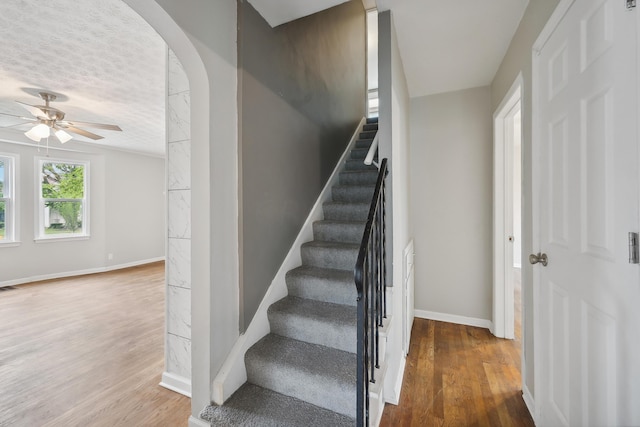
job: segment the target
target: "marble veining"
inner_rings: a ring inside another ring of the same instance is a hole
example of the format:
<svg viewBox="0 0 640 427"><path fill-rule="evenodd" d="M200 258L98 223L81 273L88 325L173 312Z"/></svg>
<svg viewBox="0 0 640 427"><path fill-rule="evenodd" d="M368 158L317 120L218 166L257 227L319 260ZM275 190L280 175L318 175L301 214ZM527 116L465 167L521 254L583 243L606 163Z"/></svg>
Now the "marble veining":
<svg viewBox="0 0 640 427"><path fill-rule="evenodd" d="M168 286L167 294L168 308L167 330L169 333L190 339L191 337L191 300L190 302L191 293L190 289L181 288L172 286Z"/></svg>
<svg viewBox="0 0 640 427"><path fill-rule="evenodd" d="M190 92L182 92L168 96L168 118L169 122L167 128L167 138L168 142L173 142L182 141L190 139Z"/></svg>
<svg viewBox="0 0 640 427"><path fill-rule="evenodd" d="M175 374L183 377L189 379L191 378L191 340L169 333L167 336L167 372Z"/></svg>
<svg viewBox="0 0 640 427"><path fill-rule="evenodd" d="M167 283L172 286L180 287L189 289L191 286L191 239L168 238L167 257Z"/></svg>
<svg viewBox="0 0 640 427"><path fill-rule="evenodd" d="M168 54L168 91L169 95L178 94L176 93L184 92L189 90L189 84L187 76L180 61L178 59L173 51L169 49Z"/></svg>
<svg viewBox="0 0 640 427"><path fill-rule="evenodd" d="M190 188L190 141L181 141L168 144L168 190L186 189Z"/></svg>
<svg viewBox="0 0 640 427"><path fill-rule="evenodd" d="M191 217L191 190L170 190L168 193L168 237L179 238L191 238L191 225L190 221Z"/></svg>

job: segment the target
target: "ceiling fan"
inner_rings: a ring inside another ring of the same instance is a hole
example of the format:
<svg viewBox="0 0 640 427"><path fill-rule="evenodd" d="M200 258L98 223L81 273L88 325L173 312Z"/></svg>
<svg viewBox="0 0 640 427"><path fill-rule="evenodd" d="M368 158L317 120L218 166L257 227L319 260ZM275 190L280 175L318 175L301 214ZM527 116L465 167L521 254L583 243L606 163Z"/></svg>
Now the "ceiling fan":
<svg viewBox="0 0 640 427"><path fill-rule="evenodd" d="M116 125L84 122L64 120L65 116L65 112L53 107L49 103L57 99L57 95L46 91L42 91L38 94L44 101L46 105L32 105L17 101L16 102L30 112L34 117L25 117L4 113L0 113L6 116L17 117L23 120L27 123L32 123L34 126L24 134L33 141L38 142L43 138L48 138L52 132L60 142L64 143L73 138L69 133L80 135L96 141L104 137L80 128L81 127L86 127L117 131L123 131L120 127Z"/></svg>

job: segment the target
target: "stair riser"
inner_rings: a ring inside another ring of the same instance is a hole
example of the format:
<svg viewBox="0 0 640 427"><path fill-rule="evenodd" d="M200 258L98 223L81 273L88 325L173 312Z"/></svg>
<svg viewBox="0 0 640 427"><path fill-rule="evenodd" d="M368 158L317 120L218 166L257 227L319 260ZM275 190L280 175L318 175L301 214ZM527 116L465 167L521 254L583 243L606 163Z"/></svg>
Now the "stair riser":
<svg viewBox="0 0 640 427"><path fill-rule="evenodd" d="M342 172L339 177L339 181L341 185L375 185L377 180L378 174L376 170L370 171L363 171L356 173L348 173Z"/></svg>
<svg viewBox="0 0 640 427"><path fill-rule="evenodd" d="M378 117L370 117L372 118L367 118L366 121L367 124L374 124L372 123L378 124Z"/></svg>
<svg viewBox="0 0 640 427"><path fill-rule="evenodd" d="M352 324L339 326L329 324L313 319L306 318L287 313L269 311L268 316L270 324L271 333L302 341L334 348L339 350L356 353L356 326L357 322L355 310Z"/></svg>
<svg viewBox="0 0 640 427"><path fill-rule="evenodd" d="M308 299L345 305L356 306L357 302L357 294L354 282L353 280L345 282L334 282L311 276L299 276L287 275L286 280L289 295Z"/></svg>
<svg viewBox="0 0 640 427"><path fill-rule="evenodd" d="M364 164L363 159L350 159L346 161L345 169L346 171L367 170L377 170L376 166L372 164L373 165L366 165Z"/></svg>
<svg viewBox="0 0 640 427"><path fill-rule="evenodd" d="M359 133L359 139L372 139L375 137L376 131L369 131L367 132L363 132Z"/></svg>
<svg viewBox="0 0 640 427"><path fill-rule="evenodd" d="M334 186L332 190L332 195L333 201L342 202L365 203L369 202L370 203L373 197L374 190L374 186Z"/></svg>
<svg viewBox="0 0 640 427"><path fill-rule="evenodd" d="M369 149L371 145L373 140L369 139L366 139L362 140L357 140L355 146L356 149Z"/></svg>
<svg viewBox="0 0 640 427"><path fill-rule="evenodd" d="M370 208L368 204L347 204L343 205L323 205L324 216L326 220L347 221L366 221L368 214Z"/></svg>
<svg viewBox="0 0 640 427"><path fill-rule="evenodd" d="M350 159L360 159L364 160L365 159L367 154L368 154L368 149L353 149L350 154Z"/></svg>
<svg viewBox="0 0 640 427"><path fill-rule="evenodd" d="M362 240L365 225L364 222L359 224L337 224L317 222L313 224L314 234L314 240L333 242L357 243L359 244Z"/></svg>
<svg viewBox="0 0 640 427"><path fill-rule="evenodd" d="M307 246L302 246L301 251L303 265L313 266L314 267L344 270L354 270L357 258L358 249L330 248Z"/></svg>
<svg viewBox="0 0 640 427"><path fill-rule="evenodd" d="M363 130L364 132L373 131L377 131L378 129L378 124L376 123L369 123L371 124L366 124L363 126Z"/></svg>
<svg viewBox="0 0 640 427"><path fill-rule="evenodd" d="M293 397L347 416L355 418L356 410L356 388L354 382L353 387L343 387L333 382L320 382L315 376L309 375L305 372L298 371L287 366L267 361L257 361L252 357L247 357L245 361L247 372L248 381L256 385Z"/></svg>

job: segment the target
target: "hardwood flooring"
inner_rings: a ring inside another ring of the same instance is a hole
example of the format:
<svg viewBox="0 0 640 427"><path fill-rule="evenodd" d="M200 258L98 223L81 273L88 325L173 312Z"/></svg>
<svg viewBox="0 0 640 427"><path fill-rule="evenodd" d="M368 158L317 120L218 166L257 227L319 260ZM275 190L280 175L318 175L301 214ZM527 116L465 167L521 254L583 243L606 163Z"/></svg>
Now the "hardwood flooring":
<svg viewBox="0 0 640 427"><path fill-rule="evenodd" d="M186 426L190 411L190 399L158 386L164 367L164 263L156 263L107 273L33 283L0 292L0 426L66 426Z"/></svg>
<svg viewBox="0 0 640 427"><path fill-rule="evenodd" d="M516 283L516 309L515 340L498 339L485 329L421 319L415 319L399 405L386 404L380 427L416 426L535 426L522 398L520 375L521 334L520 285Z"/></svg>
<svg viewBox="0 0 640 427"><path fill-rule="evenodd" d="M186 426L190 410L190 399L158 386L163 369L164 321L164 268L162 262L114 272L34 283L0 291L0 427L61 426ZM399 406L386 404L381 426L534 426L521 397L519 374L520 358L519 319L516 323L516 341L495 339L487 330L439 322L416 319ZM519 304L516 304L516 319L520 317Z"/></svg>

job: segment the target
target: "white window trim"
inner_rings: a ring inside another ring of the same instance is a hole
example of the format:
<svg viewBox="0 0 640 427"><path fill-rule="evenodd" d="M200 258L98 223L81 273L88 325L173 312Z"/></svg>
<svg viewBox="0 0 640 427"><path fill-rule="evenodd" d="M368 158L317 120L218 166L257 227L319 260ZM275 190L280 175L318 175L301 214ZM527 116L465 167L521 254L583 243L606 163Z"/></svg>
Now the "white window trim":
<svg viewBox="0 0 640 427"><path fill-rule="evenodd" d="M4 153L0 152L0 157L10 160L9 168L5 163L5 184L4 193L10 196L1 198L5 203L5 238L0 241L0 247L8 247L20 245L19 236L19 217L19 205L18 201L19 193L19 155L12 153ZM6 221L8 217L11 221Z"/></svg>
<svg viewBox="0 0 640 427"><path fill-rule="evenodd" d="M90 180L90 161L86 160L80 160L59 158L43 157L35 157L36 164L35 195L35 206L37 211L34 216L35 222L35 237L34 239L35 243L61 241L86 240L90 237L90 217L89 213L90 209L89 186ZM68 235L61 234L49 235L44 234L44 219L43 215L44 209L44 200L42 197L42 168L44 163L61 163L77 165L84 167L84 194L82 210L83 233L68 234Z"/></svg>

